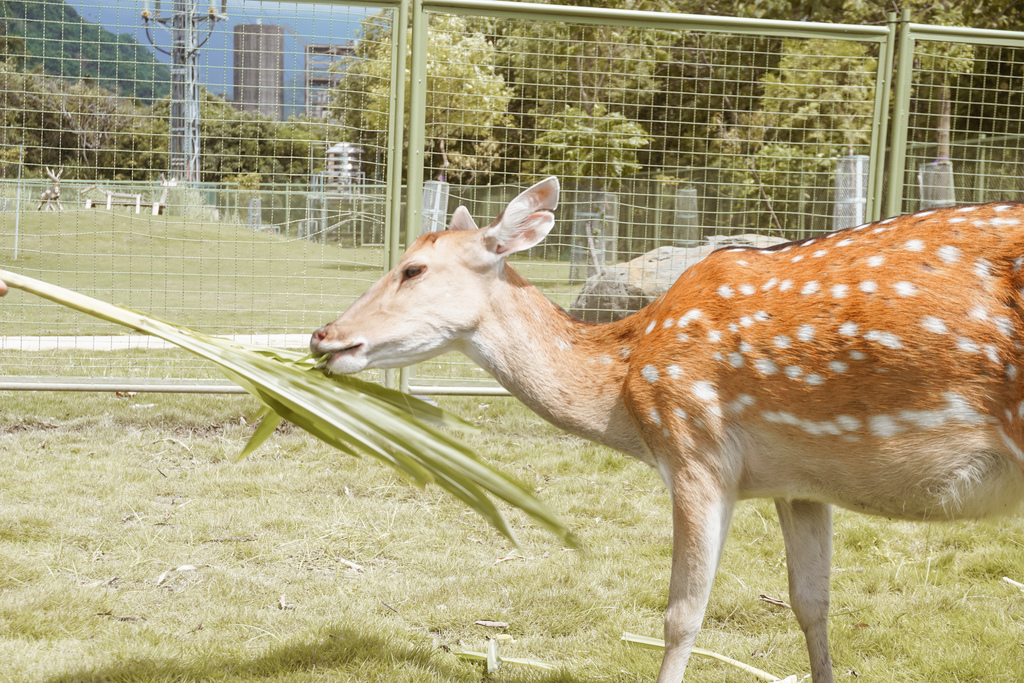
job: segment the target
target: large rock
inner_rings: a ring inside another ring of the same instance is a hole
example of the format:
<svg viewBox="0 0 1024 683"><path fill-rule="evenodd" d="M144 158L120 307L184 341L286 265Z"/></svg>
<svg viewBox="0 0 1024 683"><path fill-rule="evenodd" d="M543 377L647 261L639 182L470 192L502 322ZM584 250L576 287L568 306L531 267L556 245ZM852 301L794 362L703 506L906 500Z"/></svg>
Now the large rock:
<svg viewBox="0 0 1024 683"><path fill-rule="evenodd" d="M754 234L713 236L703 245L687 248L662 246L630 261L603 268L600 272L587 279L569 311L572 316L591 322L606 322L619 319L639 310L667 291L685 269L700 261L715 250L727 246L766 247L785 242L783 238Z"/></svg>

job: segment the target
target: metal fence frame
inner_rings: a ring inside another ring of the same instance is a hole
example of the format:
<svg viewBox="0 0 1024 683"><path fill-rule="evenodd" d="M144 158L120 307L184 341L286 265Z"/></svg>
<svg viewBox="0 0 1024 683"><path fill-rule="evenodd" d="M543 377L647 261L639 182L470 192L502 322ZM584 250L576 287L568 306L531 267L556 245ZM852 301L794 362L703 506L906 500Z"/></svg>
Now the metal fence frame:
<svg viewBox="0 0 1024 683"><path fill-rule="evenodd" d="M330 4L392 10L394 26L411 28L409 39L405 30L395 30L391 56L384 210L384 261L389 268L399 261L402 244L412 242L421 223L426 143L425 120L428 20L433 13L585 24L599 24L668 30L775 37L857 41L874 45L878 51L869 154L869 178L866 211L868 221L899 213L907 198L905 188L909 110L914 83L914 44L922 40L946 41L1024 48L1024 33L924 25L911 22L908 11L899 19L892 13L887 25L871 26L775 21L523 3L503 0L391 0L364 2L339 1ZM227 384L148 382L10 377L0 379L0 390L27 389L101 391L110 390L231 393L242 391ZM453 386L438 382L417 382L408 371L387 372L386 383L420 394L502 395L506 392L498 386ZM405 103L404 63L407 50L411 49L410 125L407 140L403 123Z"/></svg>

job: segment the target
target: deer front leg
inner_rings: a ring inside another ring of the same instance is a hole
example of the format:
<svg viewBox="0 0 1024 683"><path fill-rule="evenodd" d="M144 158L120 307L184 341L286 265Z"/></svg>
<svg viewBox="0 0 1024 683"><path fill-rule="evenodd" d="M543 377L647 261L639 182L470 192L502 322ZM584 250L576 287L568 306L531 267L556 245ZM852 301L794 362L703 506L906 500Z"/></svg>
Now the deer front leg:
<svg viewBox="0 0 1024 683"><path fill-rule="evenodd" d="M735 500L717 485L709 486L707 479L696 481L677 474L673 483L673 553L668 606L665 618L665 651L657 683L679 683L682 679L693 647L700 629L726 537Z"/></svg>
<svg viewBox="0 0 1024 683"><path fill-rule="evenodd" d="M813 683L832 683L833 677L828 641L829 580L832 548L832 513L830 505L811 501L774 499L780 520L786 551L790 598L793 610L806 637Z"/></svg>

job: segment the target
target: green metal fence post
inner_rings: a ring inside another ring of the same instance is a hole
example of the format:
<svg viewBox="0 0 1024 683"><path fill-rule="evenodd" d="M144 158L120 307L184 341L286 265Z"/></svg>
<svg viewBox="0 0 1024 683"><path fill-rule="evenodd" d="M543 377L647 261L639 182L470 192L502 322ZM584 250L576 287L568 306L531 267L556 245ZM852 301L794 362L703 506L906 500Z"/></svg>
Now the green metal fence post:
<svg viewBox="0 0 1024 683"><path fill-rule="evenodd" d="M879 47L880 53L876 81L876 92L870 158L870 187L865 215L868 221L876 221L882 218L882 199L884 191L886 142L888 135L889 112L894 71L895 26L897 22L897 13L889 13L887 25L889 31L885 43Z"/></svg>
<svg viewBox="0 0 1024 683"><path fill-rule="evenodd" d="M397 16L392 16L392 37L390 99L388 124L386 181L385 222L388 228L387 237L384 241L385 257L388 269L395 267L400 257L401 243L402 188L403 149L404 145L405 71L408 44L407 37L410 0L401 0L397 10ZM394 370L386 370L384 379L386 387L397 388L403 383Z"/></svg>
<svg viewBox="0 0 1024 683"><path fill-rule="evenodd" d="M410 77L410 109L408 139L409 147L407 172L406 233L406 241L409 245L419 234L421 222L424 162L426 138L426 105L428 38L427 28L428 18L423 8L423 0L412 0L412 27ZM403 391L408 391L410 373L406 368L400 372L400 386Z"/></svg>
<svg viewBox="0 0 1024 683"><path fill-rule="evenodd" d="M889 172L889 191L886 212L886 216L896 216L902 212L902 204L910 105L911 96L914 49L914 39L910 26L911 10L904 10L901 17L893 109Z"/></svg>

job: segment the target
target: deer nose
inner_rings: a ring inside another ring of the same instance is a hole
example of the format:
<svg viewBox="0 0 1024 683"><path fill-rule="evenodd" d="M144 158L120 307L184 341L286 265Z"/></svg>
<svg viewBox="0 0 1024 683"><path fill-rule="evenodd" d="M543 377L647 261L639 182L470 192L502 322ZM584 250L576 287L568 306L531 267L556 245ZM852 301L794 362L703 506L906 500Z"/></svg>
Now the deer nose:
<svg viewBox="0 0 1024 683"><path fill-rule="evenodd" d="M310 349L314 354L319 353L319 346L326 338L328 334L326 326L314 331L311 336L310 345Z"/></svg>

